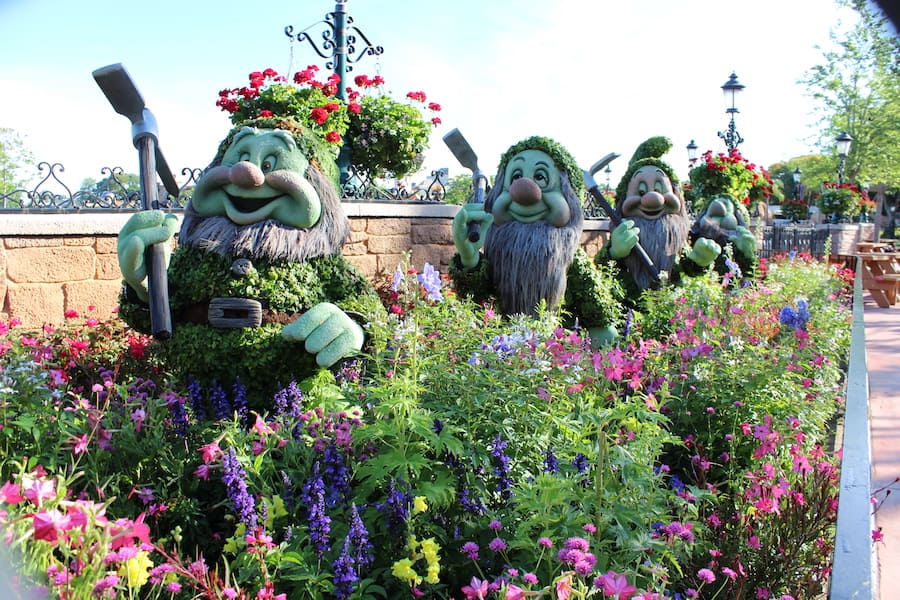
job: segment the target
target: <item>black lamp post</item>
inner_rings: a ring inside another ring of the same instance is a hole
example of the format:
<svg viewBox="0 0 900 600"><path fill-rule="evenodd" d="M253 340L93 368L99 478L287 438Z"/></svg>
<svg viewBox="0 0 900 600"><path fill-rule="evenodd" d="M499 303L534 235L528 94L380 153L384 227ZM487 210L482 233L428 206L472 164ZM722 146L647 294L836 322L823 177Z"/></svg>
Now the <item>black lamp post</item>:
<svg viewBox="0 0 900 600"><path fill-rule="evenodd" d="M689 161L689 168L693 169L697 160L697 153L698 147L693 139L692 139L686 147L688 155Z"/></svg>
<svg viewBox="0 0 900 600"><path fill-rule="evenodd" d="M604 172L606 175L606 190L608 191L611 189L610 184L611 172L611 168L608 164Z"/></svg>
<svg viewBox="0 0 900 600"><path fill-rule="evenodd" d="M335 11L325 15L325 20L313 24L296 34L293 33L293 26L285 27L284 32L287 37L298 42L306 41L321 58L328 59L325 66L333 71L340 79L337 96L342 100L346 100L346 92L345 77L353 68L352 64L357 62L364 56L378 56L384 53L382 46L374 46L369 40L353 23L353 19L346 11L347 0L336 0ZM338 159L338 165L340 169L340 180L343 185L349 178L349 168L351 160L349 146L346 142L342 145ZM321 34L321 47L319 47L308 32L312 28L322 23L325 27Z"/></svg>
<svg viewBox="0 0 900 600"><path fill-rule="evenodd" d="M800 199L801 181L801 170L798 166L794 171L792 175L793 181L793 195L795 200Z"/></svg>
<svg viewBox="0 0 900 600"><path fill-rule="evenodd" d="M726 83L721 86L724 95L726 106L726 114L730 115L730 120L728 128L725 132L718 132L718 136L724 140L729 151L730 152L736 149L744 140L736 130L734 117L739 111L737 107L737 97L746 86L738 82L736 74L733 72Z"/></svg>
<svg viewBox="0 0 900 600"><path fill-rule="evenodd" d="M838 172L838 183L842 185L844 173L845 161L849 153L853 138L848 133L844 131L835 138L837 145L839 159Z"/></svg>

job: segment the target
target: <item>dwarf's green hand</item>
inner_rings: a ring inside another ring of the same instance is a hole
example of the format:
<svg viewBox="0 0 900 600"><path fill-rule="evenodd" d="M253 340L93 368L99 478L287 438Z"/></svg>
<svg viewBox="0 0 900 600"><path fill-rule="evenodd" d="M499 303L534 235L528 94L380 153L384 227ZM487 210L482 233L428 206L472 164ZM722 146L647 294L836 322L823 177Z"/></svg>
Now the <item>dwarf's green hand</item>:
<svg viewBox="0 0 900 600"><path fill-rule="evenodd" d="M462 205L454 217L452 224L453 241L460 255L462 265L468 269L476 266L479 261L479 252L483 245L488 230L493 222L493 216L483 210L483 205L468 203ZM469 222L478 222L480 226L480 238L478 242L468 241L467 232Z"/></svg>
<svg viewBox="0 0 900 600"><path fill-rule="evenodd" d="M145 249L154 244L162 243L167 267L171 250L171 241L176 233L178 225L176 216L159 210L149 210L136 213L125 224L119 234L117 244L117 254L120 270L124 279L136 292L139 298L146 302L149 298L145 257Z"/></svg>
<svg viewBox="0 0 900 600"><path fill-rule="evenodd" d="M352 356L361 350L364 340L363 328L337 306L330 303L320 303L303 314L295 321L285 326L281 333L284 338L293 342L305 342L306 352L316 355L317 365L328 368L342 358Z"/></svg>
<svg viewBox="0 0 900 600"><path fill-rule="evenodd" d="M706 267L716 260L722 251L721 246L713 240L706 238L699 238L695 243L687 257L701 267Z"/></svg>
<svg viewBox="0 0 900 600"><path fill-rule="evenodd" d="M596 350L602 348L610 348L619 340L619 332L613 326L607 326L605 327L593 327L588 329L592 349Z"/></svg>
<svg viewBox="0 0 900 600"><path fill-rule="evenodd" d="M638 244L640 231L631 219L626 219L621 222L612 232L610 240L610 248L609 253L611 257L617 260L623 259L629 255L634 247Z"/></svg>
<svg viewBox="0 0 900 600"><path fill-rule="evenodd" d="M745 226L738 226L736 229L734 234L731 239L738 251L745 256L754 256L757 248L757 239Z"/></svg>

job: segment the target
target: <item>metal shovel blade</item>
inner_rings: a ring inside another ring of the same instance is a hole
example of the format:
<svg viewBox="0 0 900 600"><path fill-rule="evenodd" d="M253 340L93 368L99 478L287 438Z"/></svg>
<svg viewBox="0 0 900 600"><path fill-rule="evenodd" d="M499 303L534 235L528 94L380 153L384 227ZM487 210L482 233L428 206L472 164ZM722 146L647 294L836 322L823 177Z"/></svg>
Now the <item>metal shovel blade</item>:
<svg viewBox="0 0 900 600"><path fill-rule="evenodd" d="M145 108L144 100L122 64L118 63L95 69L92 74L95 80L116 112L127 117L133 124L140 122L143 118L143 112Z"/></svg>
<svg viewBox="0 0 900 600"><path fill-rule="evenodd" d="M455 128L442 137L443 140L460 164L474 172L478 170L477 157L474 151L458 129Z"/></svg>

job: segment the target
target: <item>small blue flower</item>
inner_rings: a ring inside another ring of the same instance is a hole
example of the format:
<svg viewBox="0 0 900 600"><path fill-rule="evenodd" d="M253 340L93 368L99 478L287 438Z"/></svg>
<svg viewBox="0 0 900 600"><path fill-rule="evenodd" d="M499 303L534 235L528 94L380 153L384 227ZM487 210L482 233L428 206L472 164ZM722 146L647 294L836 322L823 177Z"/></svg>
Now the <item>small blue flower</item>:
<svg viewBox="0 0 900 600"><path fill-rule="evenodd" d="M442 302L443 298L441 291L442 284L439 271L438 273L431 264L426 262L422 273L418 275L418 280L427 293L426 298L433 301Z"/></svg>

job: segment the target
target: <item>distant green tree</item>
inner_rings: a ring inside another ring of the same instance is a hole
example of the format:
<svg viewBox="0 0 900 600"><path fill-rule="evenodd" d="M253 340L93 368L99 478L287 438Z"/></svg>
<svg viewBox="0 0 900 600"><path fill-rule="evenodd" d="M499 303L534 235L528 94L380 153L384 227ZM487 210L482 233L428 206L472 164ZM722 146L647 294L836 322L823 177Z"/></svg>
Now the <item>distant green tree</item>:
<svg viewBox="0 0 900 600"><path fill-rule="evenodd" d="M20 135L14 129L0 127L0 195L7 194L16 189L24 188L25 183L20 174L23 168L33 166L34 162L33 155L26 147Z"/></svg>
<svg viewBox="0 0 900 600"><path fill-rule="evenodd" d="M833 174L828 180L836 180L838 158L834 138L844 130L852 136L853 142L845 164L845 180L863 183L883 183L896 188L900 183L900 58L900 39L892 35L885 17L872 5L865 0L837 0L839 5L853 8L860 17L855 26L846 32L831 31L831 39L838 49L823 52L824 63L810 68L801 80L816 103L819 136L818 145L831 160Z"/></svg>
<svg viewBox="0 0 900 600"><path fill-rule="evenodd" d="M102 179L98 180L91 178L85 178L82 182L80 189L87 192L97 195L109 192L116 194L127 194L133 192L141 193L139 175L128 173L114 173Z"/></svg>
<svg viewBox="0 0 900 600"><path fill-rule="evenodd" d="M793 174L796 169L800 169L802 196L807 199L821 191L822 183L828 181L835 181L835 166L832 158L819 154L791 158L787 161L775 163L769 166L768 170L772 178L781 182L785 198L794 198L794 187Z"/></svg>
<svg viewBox="0 0 900 600"><path fill-rule="evenodd" d="M446 190L444 198L444 202L448 204L460 205L470 201L473 195L472 175L457 175L449 180L445 188Z"/></svg>

